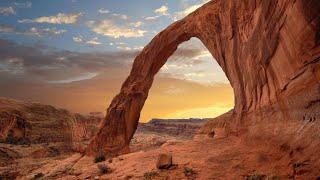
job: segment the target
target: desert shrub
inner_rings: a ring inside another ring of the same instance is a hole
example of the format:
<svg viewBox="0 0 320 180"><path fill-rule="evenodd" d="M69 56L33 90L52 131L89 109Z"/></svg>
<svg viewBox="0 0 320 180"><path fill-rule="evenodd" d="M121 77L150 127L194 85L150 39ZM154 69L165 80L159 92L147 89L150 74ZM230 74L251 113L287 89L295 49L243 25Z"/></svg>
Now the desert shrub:
<svg viewBox="0 0 320 180"><path fill-rule="evenodd" d="M157 172L153 171L148 171L150 172L145 172L144 175L144 180L150 180L157 176L159 174Z"/></svg>
<svg viewBox="0 0 320 180"><path fill-rule="evenodd" d="M266 179L266 175L262 174L258 172L254 172L254 173L246 177L248 178L245 179L250 180L262 180Z"/></svg>
<svg viewBox="0 0 320 180"><path fill-rule="evenodd" d="M196 174L196 173L192 168L184 167L184 172L185 176L191 176Z"/></svg>
<svg viewBox="0 0 320 180"><path fill-rule="evenodd" d="M105 174L113 172L112 171L112 169L106 165L100 165L99 163L98 168L101 174Z"/></svg>
<svg viewBox="0 0 320 180"><path fill-rule="evenodd" d="M44 175L43 173L37 173L37 175L36 173L32 179L35 180L42 178Z"/></svg>
<svg viewBox="0 0 320 180"><path fill-rule="evenodd" d="M18 142L14 137L12 133L10 133L7 135L6 142L9 144L18 144Z"/></svg>
<svg viewBox="0 0 320 180"><path fill-rule="evenodd" d="M94 162L97 163L105 161L106 159L104 155L99 155L95 157Z"/></svg>

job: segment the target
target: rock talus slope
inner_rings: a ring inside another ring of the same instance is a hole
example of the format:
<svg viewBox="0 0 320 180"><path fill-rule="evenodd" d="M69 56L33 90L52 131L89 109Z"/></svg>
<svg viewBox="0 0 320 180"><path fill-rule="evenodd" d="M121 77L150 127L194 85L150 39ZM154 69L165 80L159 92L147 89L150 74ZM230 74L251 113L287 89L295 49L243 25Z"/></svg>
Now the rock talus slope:
<svg viewBox="0 0 320 180"><path fill-rule="evenodd" d="M212 0L191 14L181 20L174 23L157 35L142 51L135 59L130 75L123 84L120 93L115 97L107 110L107 114L99 132L87 148L87 154L108 153L117 153L126 151L132 137L137 127L140 113L146 99L155 75L182 42L186 41L193 37L199 38L211 53L222 68L234 89L235 99L235 106L231 117L226 124L230 131L237 131L243 127L258 123L277 121L293 122L310 118L319 118L320 86L320 3L316 0L276 0L270 1L258 0L254 1L250 0L236 1Z"/></svg>

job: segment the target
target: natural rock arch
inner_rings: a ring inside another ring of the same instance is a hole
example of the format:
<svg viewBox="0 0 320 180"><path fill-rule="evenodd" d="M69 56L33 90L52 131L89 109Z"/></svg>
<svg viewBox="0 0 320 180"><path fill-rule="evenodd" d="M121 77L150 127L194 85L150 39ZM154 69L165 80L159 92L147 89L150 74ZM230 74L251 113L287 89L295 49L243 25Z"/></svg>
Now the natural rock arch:
<svg viewBox="0 0 320 180"><path fill-rule="evenodd" d="M107 111L106 119L102 122L100 130L87 149L87 154L108 153L119 153L127 150L131 139L137 127L141 110L147 97L155 75L182 42L186 41L193 37L200 39L222 68L230 82L235 94L234 120L239 124L243 115L271 105L276 103L281 104L280 110L290 108L286 98L308 87L317 85L320 79L319 64L319 17L320 5L316 1L308 0L301 0L293 1L289 0L259 1L234 1L216 0L208 3L183 19L174 23L156 36L142 51L135 59L130 75L123 84L120 92L112 101Z"/></svg>

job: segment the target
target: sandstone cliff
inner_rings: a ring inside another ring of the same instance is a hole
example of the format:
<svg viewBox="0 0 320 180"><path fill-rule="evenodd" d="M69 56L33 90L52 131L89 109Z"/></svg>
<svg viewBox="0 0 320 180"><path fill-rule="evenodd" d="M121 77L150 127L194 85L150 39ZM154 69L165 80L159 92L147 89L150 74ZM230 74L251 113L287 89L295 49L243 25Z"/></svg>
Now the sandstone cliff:
<svg viewBox="0 0 320 180"><path fill-rule="evenodd" d="M49 105L44 105L37 103L26 102L5 98L0 98L0 141L5 143L18 144L31 144L48 143L63 142L66 148L72 148L78 150L84 142L92 137L101 119L93 117L85 117L81 115L71 113L64 109L58 109Z"/></svg>
<svg viewBox="0 0 320 180"><path fill-rule="evenodd" d="M181 20L174 23L157 35L142 51L135 59L130 75L123 84L120 92L113 100L107 111L106 117L99 132L87 149L88 154L106 153L110 154L128 151L128 145L137 127L141 110L147 97L155 75L182 42L186 41L193 37L199 38L211 53L222 68L234 89L235 99L235 105L233 113L226 123L230 132L238 133L242 130L251 132L265 130L275 132L270 128L256 128L252 131L246 129L252 125L260 124L264 126L275 122L292 122L295 127L302 123L308 117L319 119L320 79L320 19L319 15L320 5L317 0L280 0L268 1L260 0L254 1L248 0L238 1L213 0Z"/></svg>

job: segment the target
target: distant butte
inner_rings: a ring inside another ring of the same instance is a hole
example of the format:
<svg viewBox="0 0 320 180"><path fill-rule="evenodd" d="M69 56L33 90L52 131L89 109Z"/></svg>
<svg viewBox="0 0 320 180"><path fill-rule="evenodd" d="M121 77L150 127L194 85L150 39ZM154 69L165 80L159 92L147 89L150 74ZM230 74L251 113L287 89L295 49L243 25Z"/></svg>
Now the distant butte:
<svg viewBox="0 0 320 180"><path fill-rule="evenodd" d="M142 51L135 59L130 75L123 84L120 93L115 97L107 110L107 114L100 130L96 136L91 142L86 151L88 155L103 153L110 154L128 152L128 146L137 127L141 110L146 100L155 75L175 51L179 45L193 37L200 39L222 68L230 82L235 94L235 104L233 112L225 120L226 130L230 133L240 134L246 132L275 135L283 128L288 128L314 119L319 120L320 84L320 15L320 3L315 0L311 0L235 1L213 0L181 20L174 23L158 34ZM281 127L279 123L288 122L286 126Z"/></svg>

